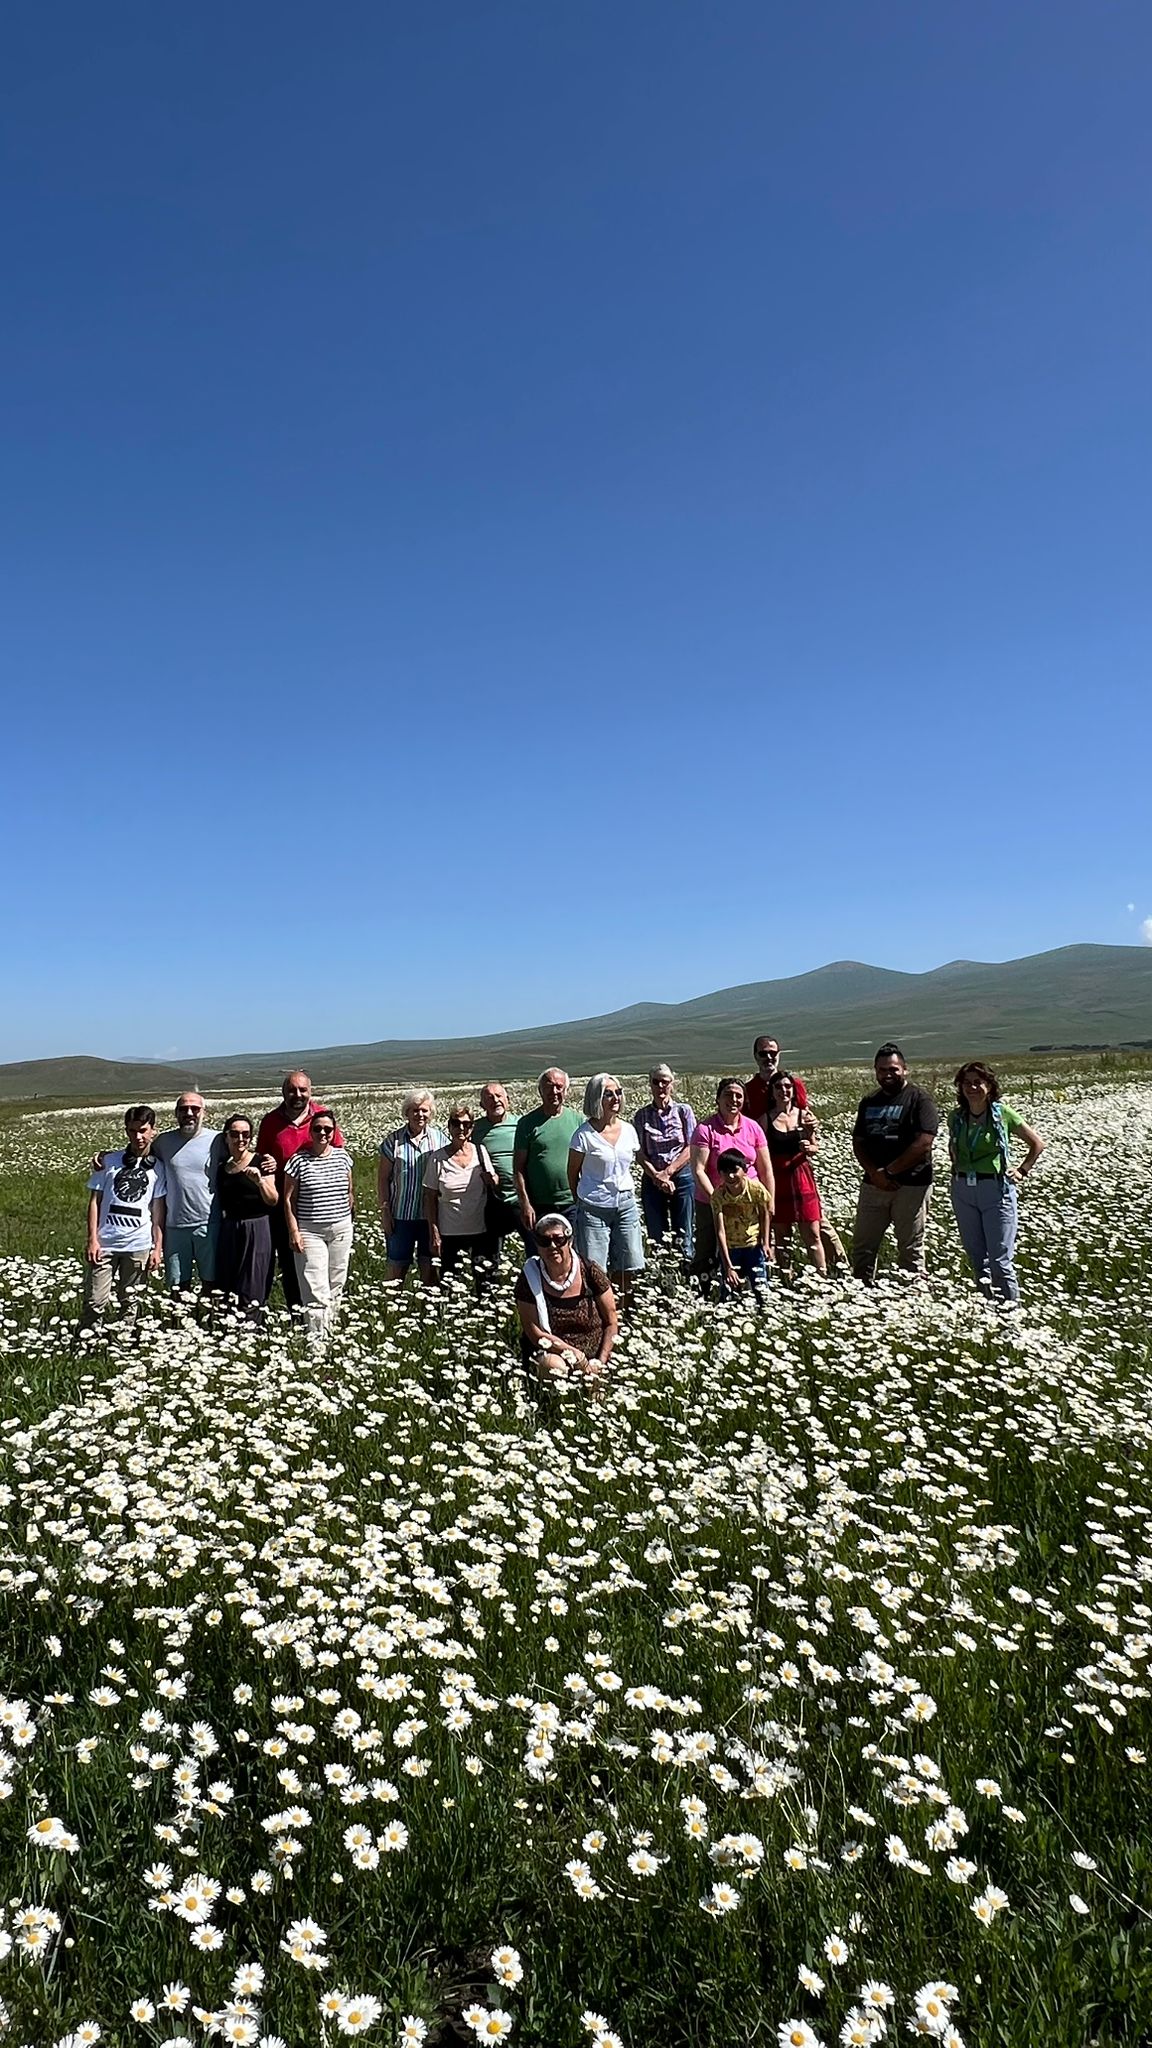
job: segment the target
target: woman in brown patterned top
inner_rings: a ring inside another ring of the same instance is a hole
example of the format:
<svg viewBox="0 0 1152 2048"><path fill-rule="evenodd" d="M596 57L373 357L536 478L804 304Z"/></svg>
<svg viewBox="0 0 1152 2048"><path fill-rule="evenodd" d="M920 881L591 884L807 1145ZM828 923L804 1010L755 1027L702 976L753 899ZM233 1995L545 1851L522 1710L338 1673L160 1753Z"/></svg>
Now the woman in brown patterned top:
<svg viewBox="0 0 1152 2048"><path fill-rule="evenodd" d="M610 1357L617 1332L616 1304L607 1274L598 1265L581 1259L574 1249L571 1222L555 1212L538 1219L534 1230L539 1255L527 1260L513 1290L522 1332L522 1357L546 1379L578 1372L589 1378L597 1377Z"/></svg>

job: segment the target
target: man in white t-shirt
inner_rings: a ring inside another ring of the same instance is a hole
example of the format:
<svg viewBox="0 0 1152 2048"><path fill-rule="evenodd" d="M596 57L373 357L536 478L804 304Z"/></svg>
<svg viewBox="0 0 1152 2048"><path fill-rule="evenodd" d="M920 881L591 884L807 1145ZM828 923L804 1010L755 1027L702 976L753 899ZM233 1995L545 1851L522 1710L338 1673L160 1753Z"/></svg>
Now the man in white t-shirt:
<svg viewBox="0 0 1152 2048"><path fill-rule="evenodd" d="M165 1168L151 1153L157 1115L150 1106L138 1105L125 1111L126 1144L122 1152L106 1153L103 1165L90 1175L83 1305L79 1330L89 1329L99 1321L110 1300L114 1280L123 1319L130 1326L135 1322L139 1295L149 1273L157 1269L162 1261L166 1187Z"/></svg>

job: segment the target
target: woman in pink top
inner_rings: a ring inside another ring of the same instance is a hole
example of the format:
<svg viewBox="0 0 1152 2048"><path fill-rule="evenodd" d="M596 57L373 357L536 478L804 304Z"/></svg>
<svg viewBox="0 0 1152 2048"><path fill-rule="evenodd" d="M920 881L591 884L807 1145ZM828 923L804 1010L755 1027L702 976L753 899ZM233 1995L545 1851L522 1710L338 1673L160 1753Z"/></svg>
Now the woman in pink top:
<svg viewBox="0 0 1152 2048"><path fill-rule="evenodd" d="M716 1093L717 1110L711 1117L698 1123L693 1134L690 1154L695 1184L695 1246L690 1271L700 1277L709 1273L717 1263L717 1244L710 1196L719 1179L715 1161L722 1151L739 1150L748 1162L748 1176L763 1183L772 1202L774 1195L774 1180L765 1132L761 1126L743 1113L744 1085L738 1078L726 1077L719 1081Z"/></svg>

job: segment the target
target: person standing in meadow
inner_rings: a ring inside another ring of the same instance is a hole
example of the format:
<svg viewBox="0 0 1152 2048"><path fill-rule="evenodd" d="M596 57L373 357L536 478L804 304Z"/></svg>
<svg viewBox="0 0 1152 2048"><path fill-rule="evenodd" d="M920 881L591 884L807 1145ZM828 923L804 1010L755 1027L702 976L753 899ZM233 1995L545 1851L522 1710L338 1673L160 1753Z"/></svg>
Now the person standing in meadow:
<svg viewBox="0 0 1152 2048"><path fill-rule="evenodd" d="M488 1205L487 1224L491 1239L489 1250L494 1264L498 1264L504 1240L514 1232L524 1233L518 1202L514 1166L514 1157L518 1119L512 1114L507 1089L502 1082L493 1079L481 1089L479 1098L481 1113L473 1132L473 1142L487 1150L498 1179L498 1189L494 1200Z"/></svg>
<svg viewBox="0 0 1152 2048"><path fill-rule="evenodd" d="M811 1264L824 1278L827 1268L821 1236L821 1206L813 1165L818 1147L815 1120L809 1108L800 1109L796 1100L794 1076L777 1071L771 1085L766 1132L774 1172L776 1195L774 1223L777 1246L787 1244L793 1229L797 1228Z"/></svg>
<svg viewBox="0 0 1152 2048"><path fill-rule="evenodd" d="M774 1113L772 1098L773 1083L780 1073L780 1044L774 1034L762 1034L754 1041L753 1054L757 1067L756 1075L745 1086L745 1112L759 1122L767 1133L770 1120ZM821 1213L819 1220L819 1234L825 1270L830 1266L846 1267L847 1259L845 1248L833 1224ZM809 1094L804 1080L798 1074L791 1074L794 1107L803 1115L810 1113ZM782 1227L782 1214L786 1204L780 1201L773 1225ZM818 1134L814 1122L811 1133L814 1140Z"/></svg>
<svg viewBox="0 0 1152 2048"><path fill-rule="evenodd" d="M296 1262L301 1302L310 1324L313 1343L322 1344L332 1333L346 1282L353 1241L354 1217L353 1165L345 1147L335 1148L336 1123L332 1112L318 1109L309 1120L309 1143L295 1150L284 1168L284 1206L290 1241Z"/></svg>
<svg viewBox="0 0 1152 2048"><path fill-rule="evenodd" d="M552 1066L539 1077L540 1108L527 1113L518 1120L514 1150L514 1175L525 1232L532 1242L537 1216L547 1212L569 1213L575 1206L568 1178L568 1156L572 1140L582 1121L577 1111L565 1107L570 1078L564 1070Z"/></svg>
<svg viewBox="0 0 1152 2048"><path fill-rule="evenodd" d="M633 1124L622 1118L623 1091L618 1076L601 1072L589 1078L584 1095L585 1120L571 1139L567 1165L568 1181L575 1208L576 1246L584 1261L607 1269L625 1300L635 1274L644 1268L644 1257L640 1219L632 1167L639 1153L639 1139Z"/></svg>
<svg viewBox="0 0 1152 2048"><path fill-rule="evenodd" d="M220 1134L204 1122L205 1100L196 1090L183 1091L175 1106L176 1128L158 1135L151 1150L164 1167L167 1186L164 1244L164 1273L169 1290L177 1296L191 1288L195 1272L205 1293L214 1286L219 1216L213 1193L216 1176L227 1154Z"/></svg>
<svg viewBox="0 0 1152 2048"><path fill-rule="evenodd" d="M769 1237L773 1203L762 1183L748 1178L746 1158L741 1151L734 1149L720 1152L716 1160L718 1179L710 1201L725 1291L734 1294L748 1278L755 1292L763 1296L767 1286L770 1251Z"/></svg>
<svg viewBox="0 0 1152 2048"><path fill-rule="evenodd" d="M270 1219L275 1263L269 1268L268 1288L270 1294L278 1262L285 1305L290 1309L302 1306L300 1285L284 1204L285 1167L295 1153L310 1143L312 1117L326 1107L312 1099L312 1079L301 1070L294 1070L283 1078L281 1105L264 1116L259 1129L256 1148L262 1159L270 1161L276 1177L280 1200ZM344 1138L333 1118L335 1128L332 1142L337 1148L344 1147Z"/></svg>
<svg viewBox="0 0 1152 2048"><path fill-rule="evenodd" d="M166 1187L165 1170L152 1151L157 1113L148 1105L138 1105L125 1111L124 1122L127 1142L122 1151L103 1154L104 1163L90 1174L82 1313L76 1337L101 1320L115 1283L122 1320L130 1327L135 1323L140 1293L149 1274L157 1269L162 1261Z"/></svg>
<svg viewBox="0 0 1152 2048"><path fill-rule="evenodd" d="M448 1133L434 1121L434 1100L429 1089L410 1088L403 1101L404 1124L381 1140L377 1176L379 1212L386 1239L387 1279L403 1281L415 1256L421 1281L430 1286L432 1278L430 1232L423 1208L424 1176L427 1157L448 1143Z"/></svg>
<svg viewBox="0 0 1152 2048"><path fill-rule="evenodd" d="M433 1263L439 1259L443 1276L453 1273L464 1251L468 1253L477 1294L492 1280L492 1234L486 1227L487 1204L499 1185L494 1164L484 1145L474 1139L475 1119L471 1106L463 1101L452 1104L447 1117L448 1144L430 1153L424 1164L423 1203Z"/></svg>
<svg viewBox="0 0 1152 2048"><path fill-rule="evenodd" d="M694 1178L691 1165L690 1145L697 1119L689 1103L675 1100L675 1076L669 1065L662 1063L649 1070L652 1101L638 1110L632 1120L639 1142L639 1157L642 1170L641 1201L645 1223L651 1242L661 1243L669 1227L678 1235L684 1259L691 1259L694 1242Z"/></svg>
<svg viewBox="0 0 1152 2048"><path fill-rule="evenodd" d="M879 1249L889 1226L894 1231L900 1268L917 1279L924 1275L924 1241L932 1181L932 1149L940 1118L931 1096L907 1079L906 1063L899 1047L889 1041L878 1050L873 1064L878 1088L860 1101L853 1133L853 1148L864 1175L858 1194L853 1243L853 1272L869 1286L874 1278Z"/></svg>
<svg viewBox="0 0 1152 2048"><path fill-rule="evenodd" d="M711 1197L720 1180L718 1155L736 1149L745 1159L749 1179L758 1180L766 1189L771 1203L774 1196L774 1180L766 1135L761 1125L744 1113L744 1085L734 1077L725 1077L717 1084L715 1113L698 1123L692 1137L690 1154L695 1180L695 1245L691 1273L705 1282L717 1262L718 1248Z"/></svg>
<svg viewBox="0 0 1152 2048"><path fill-rule="evenodd" d="M949 1119L952 1203L961 1240L980 1290L1006 1303L1017 1303L1020 1291L1013 1261L1018 1223L1018 1183L1029 1177L1046 1143L1002 1098L997 1074L981 1061L969 1061L955 1075L957 1105ZM1018 1169L1010 1164L1009 1141L1017 1135L1028 1149Z"/></svg>

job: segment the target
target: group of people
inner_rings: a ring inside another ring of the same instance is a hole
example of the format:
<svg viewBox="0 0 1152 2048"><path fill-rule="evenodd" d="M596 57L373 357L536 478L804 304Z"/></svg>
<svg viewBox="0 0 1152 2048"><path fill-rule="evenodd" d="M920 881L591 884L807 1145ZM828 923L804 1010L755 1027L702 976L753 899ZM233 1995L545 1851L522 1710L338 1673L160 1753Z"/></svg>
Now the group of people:
<svg viewBox="0 0 1152 2048"><path fill-rule="evenodd" d="M478 1291L492 1283L506 1238L518 1237L526 1254L514 1293L525 1355L542 1374L603 1371L615 1342L618 1314L645 1262L644 1243L673 1243L695 1285L760 1291L793 1230L819 1275L846 1262L844 1247L822 1210L817 1174L820 1128L801 1077L781 1069L779 1041L767 1034L754 1041L755 1076L720 1080L713 1113L701 1119L676 1093L675 1074L662 1062L649 1072L651 1101L626 1118L619 1077L599 1072L585 1086L582 1114L568 1104L569 1076L554 1066L539 1076L540 1106L517 1117L501 1081L480 1090L480 1115L459 1099L439 1124L431 1091L413 1087L403 1101L403 1121L378 1147L377 1194L390 1280L402 1283L413 1263L426 1286L467 1259ZM123 1316L134 1319L140 1286L162 1263L170 1290L216 1292L258 1318L279 1274L286 1306L303 1310L315 1342L330 1335L345 1285L353 1241L355 1192L351 1160L335 1115L313 1097L311 1078L299 1070L284 1077L281 1103L260 1121L233 1114L218 1133L204 1124L204 1097L187 1090L176 1104L176 1128L157 1135L155 1111L141 1104L125 1112L126 1146L91 1162L82 1331L99 1320L115 1285ZM876 1087L859 1104L851 1142L862 1173L853 1232L852 1270L871 1285L884 1236L893 1230L900 1269L921 1277L939 1115L932 1097L909 1079L900 1047L888 1042L874 1056ZM1005 1302L1016 1302L1017 1184L1032 1172L1045 1142L1002 1098L996 1074L981 1061L960 1067L948 1127L951 1198L962 1243L980 1289ZM1010 1156L1014 1139L1027 1148L1017 1167Z"/></svg>

